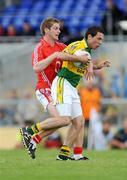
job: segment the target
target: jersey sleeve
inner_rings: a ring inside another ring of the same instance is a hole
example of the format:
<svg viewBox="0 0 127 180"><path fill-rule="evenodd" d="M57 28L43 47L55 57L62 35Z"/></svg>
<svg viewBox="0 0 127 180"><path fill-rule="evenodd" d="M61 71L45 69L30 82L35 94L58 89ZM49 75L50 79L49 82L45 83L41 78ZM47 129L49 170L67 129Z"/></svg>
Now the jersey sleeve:
<svg viewBox="0 0 127 180"><path fill-rule="evenodd" d="M77 41L78 42L74 42L68 45L64 50L64 52L66 52L70 54L75 54L73 53L79 49L79 42Z"/></svg>
<svg viewBox="0 0 127 180"><path fill-rule="evenodd" d="M43 50L41 46L36 46L32 54L32 66L33 66L38 62L44 59Z"/></svg>

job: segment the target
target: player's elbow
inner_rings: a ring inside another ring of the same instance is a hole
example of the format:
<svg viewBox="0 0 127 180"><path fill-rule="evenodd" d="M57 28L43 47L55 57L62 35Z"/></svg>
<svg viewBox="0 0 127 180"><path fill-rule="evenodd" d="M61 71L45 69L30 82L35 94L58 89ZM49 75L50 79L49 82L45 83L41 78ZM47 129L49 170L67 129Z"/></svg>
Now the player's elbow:
<svg viewBox="0 0 127 180"><path fill-rule="evenodd" d="M33 66L33 70L37 73L41 72L42 71L37 64Z"/></svg>

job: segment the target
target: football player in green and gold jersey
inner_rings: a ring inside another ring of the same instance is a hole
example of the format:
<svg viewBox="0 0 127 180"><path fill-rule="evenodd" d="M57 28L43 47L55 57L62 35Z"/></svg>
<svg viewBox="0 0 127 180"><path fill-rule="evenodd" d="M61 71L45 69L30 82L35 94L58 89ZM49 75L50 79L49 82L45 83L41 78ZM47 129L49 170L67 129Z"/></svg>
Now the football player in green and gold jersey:
<svg viewBox="0 0 127 180"><path fill-rule="evenodd" d="M87 158L83 156L83 148L84 126L84 122L80 103L80 99L78 93L78 88L80 81L81 78L85 75L90 79L93 75L93 69L100 69L104 67L109 67L110 63L107 61L105 61L98 65L93 65L91 61L91 56L90 56L92 49L97 49L102 43L104 37L104 33L102 29L99 27L94 26L94 27L89 28L86 33L85 37L83 40L74 42L68 45L63 51L72 55L83 55L83 51L85 56L86 54L90 60L90 62L89 63L85 63L79 62L76 63L72 61L63 61L62 69L59 71L56 77L53 82L52 87L52 96L57 109L60 115L61 116L65 118L69 118L73 121L68 132L67 137L65 141L63 146L61 147L60 152L57 158L58 159L60 160L65 159L69 156L70 149L68 148L74 146L74 160L86 160Z"/></svg>

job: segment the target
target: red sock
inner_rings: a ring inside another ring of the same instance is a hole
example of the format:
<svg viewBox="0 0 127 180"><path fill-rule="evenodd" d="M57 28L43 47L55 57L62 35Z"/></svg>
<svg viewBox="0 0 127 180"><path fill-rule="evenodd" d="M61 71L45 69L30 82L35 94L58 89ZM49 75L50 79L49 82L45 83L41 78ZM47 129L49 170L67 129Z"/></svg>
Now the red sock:
<svg viewBox="0 0 127 180"><path fill-rule="evenodd" d="M41 140L41 137L37 134L32 137L32 139L36 142L34 143L39 144Z"/></svg>
<svg viewBox="0 0 127 180"><path fill-rule="evenodd" d="M83 150L83 148L81 147L74 147L74 151L73 149L74 153L75 154L82 154Z"/></svg>

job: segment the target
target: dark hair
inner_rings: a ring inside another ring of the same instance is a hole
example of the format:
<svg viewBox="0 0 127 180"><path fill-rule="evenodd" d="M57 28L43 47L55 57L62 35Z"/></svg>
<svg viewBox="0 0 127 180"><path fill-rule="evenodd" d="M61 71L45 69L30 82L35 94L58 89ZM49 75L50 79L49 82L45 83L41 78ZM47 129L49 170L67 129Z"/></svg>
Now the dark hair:
<svg viewBox="0 0 127 180"><path fill-rule="evenodd" d="M85 34L85 38L87 39L89 34L90 35L93 37L99 32L104 34L104 31L102 27L97 26L93 26L89 28L88 29Z"/></svg>
<svg viewBox="0 0 127 180"><path fill-rule="evenodd" d="M46 34L45 33L45 30L44 32L45 28L46 28L50 29L53 25L55 23L61 24L60 23L60 21L58 19L54 18L49 18L45 19L45 20L41 22L40 29L42 35Z"/></svg>

